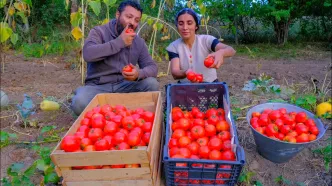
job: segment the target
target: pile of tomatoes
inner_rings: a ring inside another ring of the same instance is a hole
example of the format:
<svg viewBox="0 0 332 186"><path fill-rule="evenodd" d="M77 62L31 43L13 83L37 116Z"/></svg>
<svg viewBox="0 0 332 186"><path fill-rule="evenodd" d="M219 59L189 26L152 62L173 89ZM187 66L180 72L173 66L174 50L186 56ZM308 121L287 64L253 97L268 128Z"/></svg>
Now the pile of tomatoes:
<svg viewBox="0 0 332 186"><path fill-rule="evenodd" d="M139 146L146 146L149 144L154 118L154 113L143 109L144 108L138 108L134 110L130 110L122 105L111 106L108 104L102 106L98 106L85 113L84 117L80 122L80 126L76 132L72 135L68 135L64 137L59 147L66 152L98 151L117 150L125 150L135 148ZM136 167L139 165L136 164L132 165L114 165L108 166L113 168ZM99 166L87 166L82 168L103 168Z"/></svg>
<svg viewBox="0 0 332 186"><path fill-rule="evenodd" d="M193 159L222 160L231 161L237 160L235 154L232 150L231 140L232 136L230 129L231 125L226 121L224 108L214 108L208 109L205 113L201 111L197 107L193 107L191 111L184 111L178 107L173 107L171 111L172 122L171 126L172 134L168 144L170 158ZM217 184L221 184L226 183L222 180L218 180L212 181L213 180L180 179L183 178L188 178L188 171L175 171L174 174L176 183L205 184L213 184L214 181ZM216 178L230 178L230 173L217 172ZM203 164L198 162L191 165L195 168L202 168ZM215 168L216 164L204 164L204 168ZM187 163L176 163L176 167L187 167ZM231 169L231 165L220 165L219 168Z"/></svg>
<svg viewBox="0 0 332 186"><path fill-rule="evenodd" d="M193 71L191 71L187 73L187 79L193 83L202 83L203 81L203 74L196 73Z"/></svg>
<svg viewBox="0 0 332 186"><path fill-rule="evenodd" d="M266 109L261 112L253 112L250 121L251 126L257 131L262 134L270 138L277 140L289 142L294 143L302 143L312 141L316 139L318 134L319 134L319 130L316 125L315 121L307 116L306 112L291 112L287 113L287 110L284 108L274 110L270 109Z"/></svg>

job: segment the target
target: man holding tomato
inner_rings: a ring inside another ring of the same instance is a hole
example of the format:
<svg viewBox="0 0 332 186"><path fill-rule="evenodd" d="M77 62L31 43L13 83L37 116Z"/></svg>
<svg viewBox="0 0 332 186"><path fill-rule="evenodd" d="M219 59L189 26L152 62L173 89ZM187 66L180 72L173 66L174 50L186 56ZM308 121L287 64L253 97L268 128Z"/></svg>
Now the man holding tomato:
<svg viewBox="0 0 332 186"><path fill-rule="evenodd" d="M73 98L71 107L75 114L79 115L93 98L96 94L103 93L121 93L136 92L155 91L159 90L159 83L156 79L158 70L155 62L149 54L145 41L136 34L135 31L139 24L142 14L142 9L139 4L132 1L124 1L119 6L116 13L116 18L112 20L108 23L103 25L94 27L90 32L85 42L83 49L83 57L87 64L87 76L85 80L85 86L80 87L76 90Z"/></svg>

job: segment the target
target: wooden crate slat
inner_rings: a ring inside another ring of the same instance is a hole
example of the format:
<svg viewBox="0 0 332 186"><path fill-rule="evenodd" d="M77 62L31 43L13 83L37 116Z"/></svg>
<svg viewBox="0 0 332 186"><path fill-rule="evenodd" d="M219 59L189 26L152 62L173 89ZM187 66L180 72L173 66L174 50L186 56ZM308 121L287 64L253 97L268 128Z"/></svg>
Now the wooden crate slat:
<svg viewBox="0 0 332 186"><path fill-rule="evenodd" d="M153 186L151 180L121 180L117 181L96 181L78 182L66 182L66 185L69 186Z"/></svg>
<svg viewBox="0 0 332 186"><path fill-rule="evenodd" d="M95 181L126 180L147 180L151 179L150 169L148 168L120 168L116 169L106 169L84 170L66 170L62 171L63 177L66 182L85 181L89 181L93 180Z"/></svg>

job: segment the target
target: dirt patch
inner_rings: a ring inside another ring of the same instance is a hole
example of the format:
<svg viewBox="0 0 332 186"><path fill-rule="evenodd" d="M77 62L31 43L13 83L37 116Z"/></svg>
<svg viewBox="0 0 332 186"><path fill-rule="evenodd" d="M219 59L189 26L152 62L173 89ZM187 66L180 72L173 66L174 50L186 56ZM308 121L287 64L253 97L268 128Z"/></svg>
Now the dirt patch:
<svg viewBox="0 0 332 186"><path fill-rule="evenodd" d="M13 124L16 130L21 132L28 133L28 135L19 135L19 140L35 140L40 129L30 127L26 128L14 125L16 117L12 116L16 111L16 104L23 102L23 94L29 94L37 107L36 112L30 119L36 121L39 126L53 125L68 128L72 124L75 119L68 107L70 103L71 92L81 85L81 75L77 69L71 69L65 57L49 57L41 59L33 59L25 61L22 56L16 56L12 54L7 55L4 72L1 72L1 89L7 93L11 101L11 105L5 109L1 109L1 130L13 132L10 128ZM315 79L319 88L323 84L325 75L328 73L326 83L331 80L331 62L330 58L325 58L314 60L307 60L303 59L299 60L273 60L251 59L244 56L238 56L227 60L218 73L219 80L224 81L228 84L230 93L232 100L232 108L241 107L266 101L269 96L259 96L246 92L242 91L243 86L246 81L256 78L262 73L272 76L274 79L274 84L296 87L304 91L312 90L313 84L311 79ZM240 144L244 147L246 155L246 161L245 170L250 171L255 173L254 180L258 180L265 185L277 185L274 180L278 176L282 175L296 185L296 182L301 182L311 186L332 185L332 179L330 173L325 171L322 158L315 155L310 151L321 145L327 145L327 138L331 136L331 131L330 129L321 141L311 145L300 153L288 163L278 164L273 163L263 158L257 153L255 143L247 123L244 119L236 122ZM7 167L14 162L23 162L29 165L36 157L35 153L30 149L23 146L15 145L11 145L1 149L1 177L5 177ZM45 97L52 96L59 100L63 103L61 110L58 112L45 113L38 109L39 104L42 99L37 93L41 93ZM164 92L164 86L169 83L174 83L173 76L169 75L159 78L160 90ZM168 62L158 63L159 71L167 72ZM324 120L325 124L332 125L329 121ZM52 148L57 143L49 144Z"/></svg>

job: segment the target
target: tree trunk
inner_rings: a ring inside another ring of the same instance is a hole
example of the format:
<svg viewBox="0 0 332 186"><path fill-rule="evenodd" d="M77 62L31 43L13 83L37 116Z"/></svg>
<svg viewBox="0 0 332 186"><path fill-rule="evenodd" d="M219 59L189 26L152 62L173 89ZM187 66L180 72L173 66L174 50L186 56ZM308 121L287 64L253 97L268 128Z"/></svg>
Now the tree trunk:
<svg viewBox="0 0 332 186"><path fill-rule="evenodd" d="M274 29L276 36L278 46L279 45L283 45L287 42L288 38L289 24L290 26L291 19L286 20L288 21L283 20L278 22L276 20L274 23Z"/></svg>

